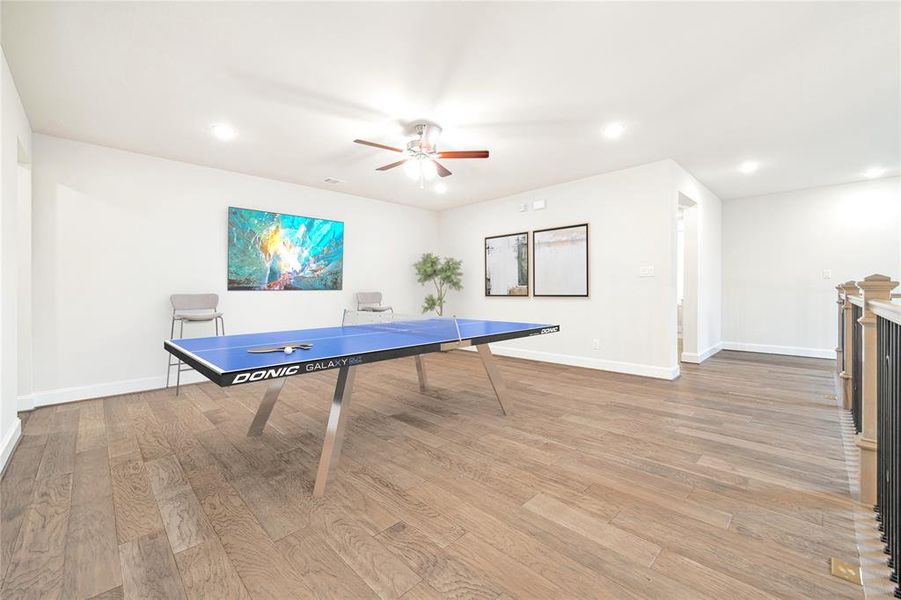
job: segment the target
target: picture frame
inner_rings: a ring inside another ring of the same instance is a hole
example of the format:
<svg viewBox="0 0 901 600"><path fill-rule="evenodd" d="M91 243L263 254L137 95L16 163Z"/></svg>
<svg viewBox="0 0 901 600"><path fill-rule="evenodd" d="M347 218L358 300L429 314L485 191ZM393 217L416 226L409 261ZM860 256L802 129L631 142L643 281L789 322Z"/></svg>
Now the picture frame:
<svg viewBox="0 0 901 600"><path fill-rule="evenodd" d="M485 297L530 297L529 232L518 232L515 233L484 237Z"/></svg>
<svg viewBox="0 0 901 600"><path fill-rule="evenodd" d="M343 289L344 221L229 206L228 211L227 271L227 290L232 291L334 291Z"/></svg>
<svg viewBox="0 0 901 600"><path fill-rule="evenodd" d="M532 231L532 293L534 297L589 297L589 227L587 223L536 230Z"/></svg>

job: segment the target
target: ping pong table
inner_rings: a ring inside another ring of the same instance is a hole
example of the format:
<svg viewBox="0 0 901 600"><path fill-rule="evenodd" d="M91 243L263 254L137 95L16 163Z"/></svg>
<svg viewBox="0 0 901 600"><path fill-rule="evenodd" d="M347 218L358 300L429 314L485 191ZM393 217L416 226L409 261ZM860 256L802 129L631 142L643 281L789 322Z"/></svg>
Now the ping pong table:
<svg viewBox="0 0 901 600"><path fill-rule="evenodd" d="M504 415L511 407L504 383L491 354L488 343L559 332L559 325L447 318L388 320L350 324L334 327L198 338L172 339L164 342L164 349L221 387L261 381L270 381L247 435L261 436L287 377L335 369L339 369L314 487L314 496L323 497L327 483L333 480L340 452L356 369L358 365L411 356L415 358L420 391L427 391L427 377L422 355L473 346L477 349ZM283 351L287 345L294 351Z"/></svg>

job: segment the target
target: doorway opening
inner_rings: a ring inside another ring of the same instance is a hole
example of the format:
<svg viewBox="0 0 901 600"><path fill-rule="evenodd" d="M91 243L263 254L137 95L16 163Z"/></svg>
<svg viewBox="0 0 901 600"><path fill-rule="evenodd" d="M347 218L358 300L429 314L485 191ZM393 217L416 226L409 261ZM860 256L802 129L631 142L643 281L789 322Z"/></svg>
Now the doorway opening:
<svg viewBox="0 0 901 600"><path fill-rule="evenodd" d="M677 244L676 292L677 304L677 355L681 362L698 362L698 281L699 263L697 202L680 193L679 198L676 238Z"/></svg>

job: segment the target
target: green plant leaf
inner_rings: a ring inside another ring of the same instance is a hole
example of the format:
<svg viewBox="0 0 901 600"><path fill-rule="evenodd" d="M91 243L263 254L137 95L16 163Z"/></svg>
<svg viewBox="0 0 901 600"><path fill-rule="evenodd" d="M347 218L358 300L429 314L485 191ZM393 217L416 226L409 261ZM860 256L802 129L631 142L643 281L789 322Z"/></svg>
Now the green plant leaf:
<svg viewBox="0 0 901 600"><path fill-rule="evenodd" d="M413 266L416 273L417 281L421 284L433 283L438 294L427 294L422 307L422 312L435 311L439 316L443 315L443 310L447 289L462 290L462 261L448 257L442 258L431 253L425 253Z"/></svg>

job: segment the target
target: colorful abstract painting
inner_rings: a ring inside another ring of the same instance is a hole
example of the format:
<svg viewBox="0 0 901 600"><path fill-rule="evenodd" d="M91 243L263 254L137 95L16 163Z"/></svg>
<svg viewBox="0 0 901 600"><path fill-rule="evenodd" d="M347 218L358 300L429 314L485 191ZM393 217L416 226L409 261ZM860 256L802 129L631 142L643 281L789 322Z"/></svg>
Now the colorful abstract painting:
<svg viewBox="0 0 901 600"><path fill-rule="evenodd" d="M344 222L230 207L228 219L228 290L342 290Z"/></svg>

